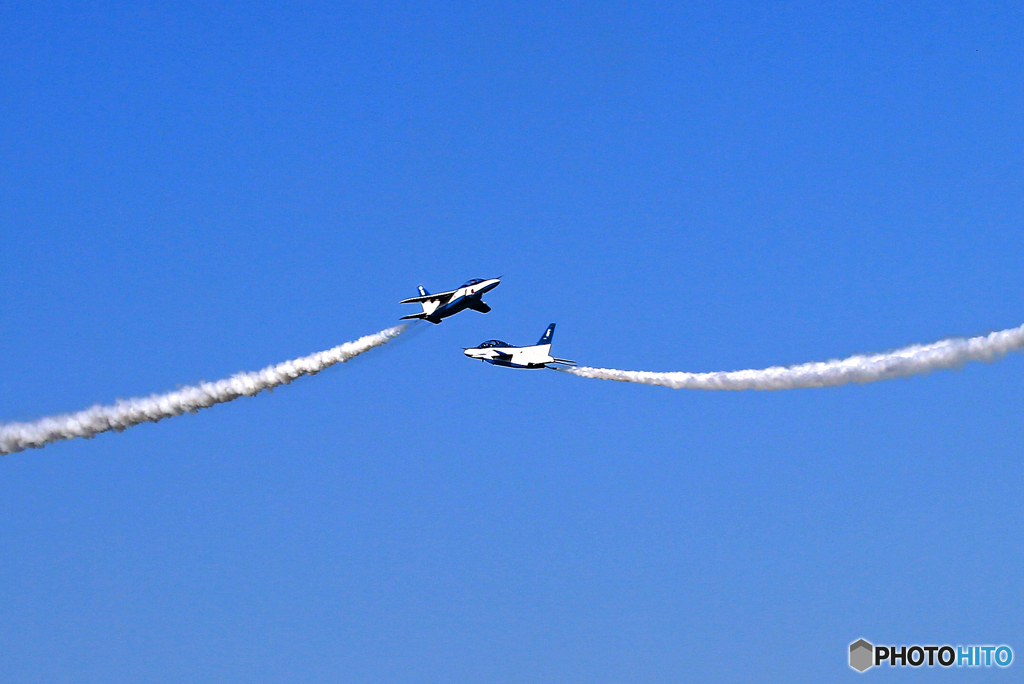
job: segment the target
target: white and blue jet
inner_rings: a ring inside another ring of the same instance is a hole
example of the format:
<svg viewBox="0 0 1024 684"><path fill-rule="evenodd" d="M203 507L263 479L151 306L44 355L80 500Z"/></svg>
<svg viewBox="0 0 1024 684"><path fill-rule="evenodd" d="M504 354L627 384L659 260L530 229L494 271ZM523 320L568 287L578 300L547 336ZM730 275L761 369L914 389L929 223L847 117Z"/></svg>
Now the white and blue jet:
<svg viewBox="0 0 1024 684"><path fill-rule="evenodd" d="M400 320L419 319L425 320L438 325L441 320L467 309L472 309L481 313L488 313L491 309L489 305L482 301L482 295L492 290L500 284L500 277L489 279L471 279L455 290L434 294L428 293L423 286L418 286L419 296L403 300L399 303L420 303L423 309L421 313L404 316Z"/></svg>
<svg viewBox="0 0 1024 684"><path fill-rule="evenodd" d="M543 368L555 368L559 365L575 365L574 361L552 357L550 351L555 324L551 323L536 345L531 346L519 347L494 339L488 340L473 348L466 348L463 353L468 357L480 360L495 365L516 368L534 369Z"/></svg>

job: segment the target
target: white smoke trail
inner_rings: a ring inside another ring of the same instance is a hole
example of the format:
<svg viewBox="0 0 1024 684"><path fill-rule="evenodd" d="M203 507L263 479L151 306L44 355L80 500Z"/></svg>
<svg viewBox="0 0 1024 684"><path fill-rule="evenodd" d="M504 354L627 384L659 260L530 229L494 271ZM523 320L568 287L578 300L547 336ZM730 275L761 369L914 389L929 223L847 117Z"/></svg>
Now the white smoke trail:
<svg viewBox="0 0 1024 684"><path fill-rule="evenodd" d="M957 368L970 361L994 361L1007 353L1024 348L1024 326L967 339L954 338L924 345L914 345L884 353L853 356L845 359L809 363L786 367L771 367L765 369L699 373L630 371L585 367L560 369L582 377L663 386L676 389L729 390L777 390L833 386L851 383L865 383L927 373L934 370Z"/></svg>
<svg viewBox="0 0 1024 684"><path fill-rule="evenodd" d="M403 324L324 351L268 367L256 372L242 372L215 382L205 382L166 393L118 401L110 406L97 405L79 412L43 418L33 422L0 425L0 456L22 451L27 448L40 448L50 443L75 437L91 438L97 434L112 430L120 431L143 422L155 422L187 412L194 413L201 409L233 400L242 396L253 396L262 391L286 384L304 375L313 375L337 363L345 362L400 335L407 327Z"/></svg>

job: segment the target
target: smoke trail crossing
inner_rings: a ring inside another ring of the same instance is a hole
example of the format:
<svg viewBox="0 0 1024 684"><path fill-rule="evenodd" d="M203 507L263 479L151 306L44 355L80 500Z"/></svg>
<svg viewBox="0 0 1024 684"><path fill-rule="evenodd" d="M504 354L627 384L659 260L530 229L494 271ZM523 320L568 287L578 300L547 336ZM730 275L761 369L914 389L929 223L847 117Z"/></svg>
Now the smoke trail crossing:
<svg viewBox="0 0 1024 684"><path fill-rule="evenodd" d="M844 359L809 363L785 367L706 373L632 371L585 367L559 369L582 377L656 385L677 389L728 390L778 390L834 386L852 383L866 383L927 373L936 370L957 368L970 361L994 361L1008 353L1024 348L1024 326L971 338L952 338L925 345L914 345L884 353L854 356Z"/></svg>
<svg viewBox="0 0 1024 684"><path fill-rule="evenodd" d="M187 412L193 413L216 404L229 402L242 396L253 396L265 390L289 383L302 376L315 374L337 363L343 363L400 335L407 326L403 324L358 339L321 352L268 367L256 372L242 372L215 382L204 382L163 394L117 401L109 406L98 405L79 412L43 418L33 422L0 425L0 456L22 451L27 448L40 448L49 443L76 437L90 438L100 433L112 430L121 431L144 422L155 422Z"/></svg>

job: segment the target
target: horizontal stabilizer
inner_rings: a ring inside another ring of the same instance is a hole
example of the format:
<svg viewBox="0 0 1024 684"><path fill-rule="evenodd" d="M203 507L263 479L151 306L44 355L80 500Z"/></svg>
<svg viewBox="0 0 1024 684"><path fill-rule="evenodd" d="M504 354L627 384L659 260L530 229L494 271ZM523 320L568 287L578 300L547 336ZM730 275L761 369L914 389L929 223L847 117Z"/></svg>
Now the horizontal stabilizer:
<svg viewBox="0 0 1024 684"><path fill-rule="evenodd" d="M414 314L401 317L399 320L422 319L426 319L428 314L424 312Z"/></svg>

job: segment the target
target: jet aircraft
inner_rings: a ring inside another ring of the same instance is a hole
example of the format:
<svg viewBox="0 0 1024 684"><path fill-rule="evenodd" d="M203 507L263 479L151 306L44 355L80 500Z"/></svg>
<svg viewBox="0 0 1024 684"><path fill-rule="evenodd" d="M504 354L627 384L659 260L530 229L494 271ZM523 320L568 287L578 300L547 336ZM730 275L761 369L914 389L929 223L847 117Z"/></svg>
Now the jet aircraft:
<svg viewBox="0 0 1024 684"><path fill-rule="evenodd" d="M400 301L402 304L409 303L420 303L423 309L421 313L404 316L400 320L417 319L422 319L438 325L444 319L468 308L483 313L488 313L491 309L481 298L483 294L492 290L500 284L500 277L489 279L471 279L455 290L434 294L428 293L423 286L417 287L421 295Z"/></svg>
<svg viewBox="0 0 1024 684"><path fill-rule="evenodd" d="M514 368L555 368L554 364L574 365L576 362L550 356L550 350L555 324L551 323L536 345L523 347L519 347L494 339L486 341L473 348L467 348L463 351L466 356L496 365Z"/></svg>

